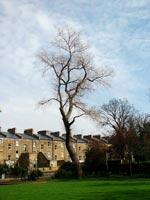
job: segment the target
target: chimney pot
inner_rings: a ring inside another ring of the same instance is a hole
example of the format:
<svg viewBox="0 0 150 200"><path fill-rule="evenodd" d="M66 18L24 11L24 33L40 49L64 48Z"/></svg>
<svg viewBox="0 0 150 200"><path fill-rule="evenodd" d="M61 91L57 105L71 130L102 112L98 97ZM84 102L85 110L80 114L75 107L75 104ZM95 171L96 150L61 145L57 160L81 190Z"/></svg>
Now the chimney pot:
<svg viewBox="0 0 150 200"><path fill-rule="evenodd" d="M34 132L33 128L28 128L30 129L25 129L24 132L24 134L31 136L33 136L33 132Z"/></svg>
<svg viewBox="0 0 150 200"><path fill-rule="evenodd" d="M72 136L77 139L82 139L82 134L78 134L76 135Z"/></svg>
<svg viewBox="0 0 150 200"><path fill-rule="evenodd" d="M51 132L51 136L52 135L56 137L60 137L60 132L58 131L54 132Z"/></svg>
<svg viewBox="0 0 150 200"><path fill-rule="evenodd" d="M93 137L100 140L101 139L101 135L93 135Z"/></svg>
<svg viewBox="0 0 150 200"><path fill-rule="evenodd" d="M91 138L92 140L92 135L84 135L83 137L86 139L90 140Z"/></svg>
<svg viewBox="0 0 150 200"><path fill-rule="evenodd" d="M48 130L40 130L42 131L38 131L38 134L45 136L49 136L50 134Z"/></svg>
<svg viewBox="0 0 150 200"><path fill-rule="evenodd" d="M7 131L13 134L17 133L16 132L16 128L9 128Z"/></svg>

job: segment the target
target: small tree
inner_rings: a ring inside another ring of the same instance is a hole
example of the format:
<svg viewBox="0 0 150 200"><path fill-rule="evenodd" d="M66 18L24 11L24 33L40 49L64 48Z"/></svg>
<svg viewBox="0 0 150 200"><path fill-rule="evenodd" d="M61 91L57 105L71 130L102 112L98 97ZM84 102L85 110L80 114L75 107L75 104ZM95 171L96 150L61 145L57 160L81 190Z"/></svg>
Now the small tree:
<svg viewBox="0 0 150 200"><path fill-rule="evenodd" d="M107 171L107 152L108 148L104 145L103 145L98 141L94 141L94 140L90 142L87 150L85 156L86 156L84 166L85 166L84 168L86 172L90 174L95 173L95 175L96 175L101 172Z"/></svg>
<svg viewBox="0 0 150 200"><path fill-rule="evenodd" d="M54 87L55 94L50 98L46 100L41 101L40 104L44 104L53 101L57 102L62 119L66 132L66 147L73 163L76 167L76 173L77 177L81 177L81 170L78 158L74 150L70 141L72 134L71 129L77 118L86 115L93 117L96 113L94 109L89 108L85 102L83 102L83 98L87 92L92 91L96 86L101 85L107 85L107 78L111 76L112 71L105 69L99 69L93 66L91 53L88 50L88 46L84 44L80 37L79 33L67 27L66 29L62 30L58 30L58 34L53 44L53 53L48 53L48 51L40 53L39 57L45 65L44 72L51 71L53 75L53 79Z"/></svg>

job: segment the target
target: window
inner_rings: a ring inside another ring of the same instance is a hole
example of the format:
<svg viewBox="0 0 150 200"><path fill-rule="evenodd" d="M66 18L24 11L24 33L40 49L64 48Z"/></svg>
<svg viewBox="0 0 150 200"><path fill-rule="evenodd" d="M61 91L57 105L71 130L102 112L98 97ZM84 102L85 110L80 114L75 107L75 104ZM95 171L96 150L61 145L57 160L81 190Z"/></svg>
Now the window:
<svg viewBox="0 0 150 200"><path fill-rule="evenodd" d="M64 158L64 152L61 152L61 157Z"/></svg>
<svg viewBox="0 0 150 200"><path fill-rule="evenodd" d="M16 140L16 146L19 146L19 142L20 141Z"/></svg>
<svg viewBox="0 0 150 200"><path fill-rule="evenodd" d="M81 151L81 147L79 145L79 151Z"/></svg>
<svg viewBox="0 0 150 200"><path fill-rule="evenodd" d="M79 156L79 160L82 160L82 156Z"/></svg>
<svg viewBox="0 0 150 200"><path fill-rule="evenodd" d="M12 148L12 144L8 144L8 149L11 150Z"/></svg>
<svg viewBox="0 0 150 200"><path fill-rule="evenodd" d="M23 151L25 151L26 153L27 149L27 145L25 143L23 146Z"/></svg>
<svg viewBox="0 0 150 200"><path fill-rule="evenodd" d="M47 154L48 158L52 157L51 156L51 153L49 151Z"/></svg>
<svg viewBox="0 0 150 200"><path fill-rule="evenodd" d="M41 149L44 149L44 144L41 144Z"/></svg>
<svg viewBox="0 0 150 200"><path fill-rule="evenodd" d="M58 147L57 146L56 144L54 147L54 148L56 151Z"/></svg>
<svg viewBox="0 0 150 200"><path fill-rule="evenodd" d="M54 159L57 160L57 155L56 156L55 154Z"/></svg>
<svg viewBox="0 0 150 200"><path fill-rule="evenodd" d="M33 141L33 147L36 147L36 143L37 142Z"/></svg>
<svg viewBox="0 0 150 200"><path fill-rule="evenodd" d="M16 158L19 158L19 153L20 152L16 151Z"/></svg>
<svg viewBox="0 0 150 200"><path fill-rule="evenodd" d="M8 159L10 162L11 159L11 155L8 155Z"/></svg>
<svg viewBox="0 0 150 200"><path fill-rule="evenodd" d="M2 141L4 140L0 139L0 145L4 142Z"/></svg>
<svg viewBox="0 0 150 200"><path fill-rule="evenodd" d="M49 140L48 142L48 146L51 146L51 144Z"/></svg>

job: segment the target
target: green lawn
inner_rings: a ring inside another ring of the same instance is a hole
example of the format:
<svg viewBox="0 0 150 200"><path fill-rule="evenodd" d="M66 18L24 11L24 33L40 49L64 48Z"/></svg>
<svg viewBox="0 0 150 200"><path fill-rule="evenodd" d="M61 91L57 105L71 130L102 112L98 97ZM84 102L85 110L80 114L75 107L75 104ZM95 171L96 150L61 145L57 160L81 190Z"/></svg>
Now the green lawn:
<svg viewBox="0 0 150 200"><path fill-rule="evenodd" d="M55 181L55 180L43 183L31 183L27 184L9 185L0 185L0 200L63 200L119 200L150 200L150 179L144 179L112 180L104 180L92 179L90 180L85 180L77 181L79 180L61 181Z"/></svg>

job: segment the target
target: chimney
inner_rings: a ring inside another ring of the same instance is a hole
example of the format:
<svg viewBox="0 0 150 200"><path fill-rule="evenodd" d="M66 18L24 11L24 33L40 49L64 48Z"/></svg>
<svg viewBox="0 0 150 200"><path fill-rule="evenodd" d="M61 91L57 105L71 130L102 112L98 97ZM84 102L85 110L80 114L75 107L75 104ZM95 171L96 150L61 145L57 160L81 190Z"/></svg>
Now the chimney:
<svg viewBox="0 0 150 200"><path fill-rule="evenodd" d="M100 140L101 139L101 135L93 135L93 137Z"/></svg>
<svg viewBox="0 0 150 200"><path fill-rule="evenodd" d="M62 134L62 137L66 138L66 134Z"/></svg>
<svg viewBox="0 0 150 200"><path fill-rule="evenodd" d="M88 139L88 140L92 139L92 135L84 135L83 138Z"/></svg>
<svg viewBox="0 0 150 200"><path fill-rule="evenodd" d="M33 136L33 132L34 132L33 128L28 128L30 129L25 129L24 132L24 134L31 136Z"/></svg>
<svg viewBox="0 0 150 200"><path fill-rule="evenodd" d="M16 128L9 128L7 131L10 133L15 134L16 134Z"/></svg>
<svg viewBox="0 0 150 200"><path fill-rule="evenodd" d="M47 130L40 130L42 131L38 131L38 134L45 136L50 136L50 132Z"/></svg>
<svg viewBox="0 0 150 200"><path fill-rule="evenodd" d="M51 132L51 136L52 135L56 137L60 137L60 132L58 131L54 132Z"/></svg>
<svg viewBox="0 0 150 200"><path fill-rule="evenodd" d="M78 134L76 135L72 136L77 139L82 139L82 134Z"/></svg>
<svg viewBox="0 0 150 200"><path fill-rule="evenodd" d="M62 137L65 138L66 138L66 133L62 134ZM71 133L70 138L73 138L72 134Z"/></svg>

